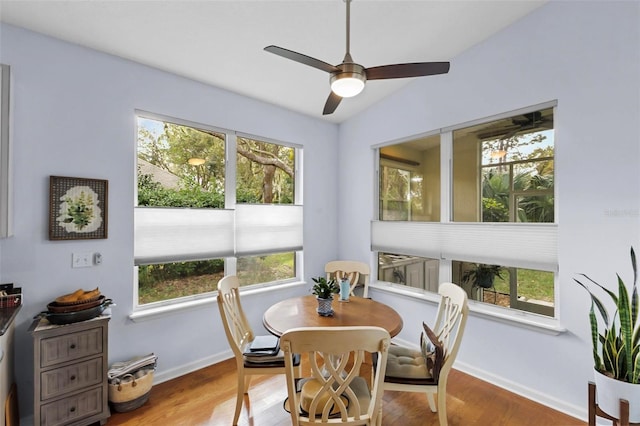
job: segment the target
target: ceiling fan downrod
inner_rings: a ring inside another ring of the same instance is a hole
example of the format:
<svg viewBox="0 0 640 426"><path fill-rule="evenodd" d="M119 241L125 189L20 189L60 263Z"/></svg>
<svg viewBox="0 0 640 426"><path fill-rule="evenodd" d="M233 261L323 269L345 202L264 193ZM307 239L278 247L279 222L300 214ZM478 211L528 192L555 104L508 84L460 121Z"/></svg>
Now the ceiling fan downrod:
<svg viewBox="0 0 640 426"><path fill-rule="evenodd" d="M347 97L352 97L360 93L364 88L366 81L366 75L365 68L358 64L354 63L350 53L350 6L351 0L344 0L346 3L346 52L342 63L336 67L341 70L336 72L332 72L330 76L330 84L332 92L336 95L342 98Z"/></svg>
<svg viewBox="0 0 640 426"><path fill-rule="evenodd" d="M349 62L354 62L351 58L350 51L350 6L351 0L344 0L346 3L346 48L345 52L346 52L344 61L342 62L347 62L347 57L349 58Z"/></svg>

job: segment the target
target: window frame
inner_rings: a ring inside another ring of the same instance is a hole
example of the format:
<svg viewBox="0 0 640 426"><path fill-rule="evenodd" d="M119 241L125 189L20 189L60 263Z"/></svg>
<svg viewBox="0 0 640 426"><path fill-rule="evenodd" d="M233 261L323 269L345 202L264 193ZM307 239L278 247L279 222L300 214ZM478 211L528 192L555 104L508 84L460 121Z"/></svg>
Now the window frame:
<svg viewBox="0 0 640 426"><path fill-rule="evenodd" d="M231 130L142 110L136 109L134 113L135 123L135 133L134 140L136 144L134 167L134 214L138 204L137 170L138 158L137 140L138 132L138 118L144 118L219 133L225 135L224 141L225 151L225 202L224 208L214 210L225 211L231 210L235 214L237 204L236 195L237 174L236 172L237 138L241 137L288 147L294 149L294 188L292 204L271 204L277 208L284 208L290 206L298 211L300 238L297 248L287 252L294 252L294 277L287 279L243 286L241 290L260 291L275 287L280 288L302 282L303 253L302 240L303 225L302 220L304 208L303 201L302 168L303 145L281 141ZM129 317L135 321L159 315L169 311L187 309L213 302L217 291L203 293L143 304L139 304L139 297L138 266L134 263L133 274L133 312ZM233 256L220 257L224 260L224 275L236 275L238 258L235 252ZM272 250L257 252L247 256L263 253L267 254L276 253ZM251 209L251 204L242 203L243 209ZM267 204L252 205L269 209Z"/></svg>

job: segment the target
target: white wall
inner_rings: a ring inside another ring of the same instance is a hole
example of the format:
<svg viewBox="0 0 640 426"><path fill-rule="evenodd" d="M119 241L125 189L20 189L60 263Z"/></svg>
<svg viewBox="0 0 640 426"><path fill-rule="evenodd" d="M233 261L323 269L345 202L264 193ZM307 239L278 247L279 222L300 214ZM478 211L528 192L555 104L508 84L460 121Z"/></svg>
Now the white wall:
<svg viewBox="0 0 640 426"><path fill-rule="evenodd" d="M132 312L134 164L136 152L134 109L140 109L278 140L304 145L305 191L304 236L305 252L304 277L322 275L324 263L336 257L336 177L326 169L337 161L337 126L134 63L3 24L0 28L0 62L12 65L14 91L13 130L15 198L15 237L0 240L0 276L3 282L13 282L24 289L24 305L16 322L16 353L20 411L24 418L33 412L32 339L27 330L34 316L56 297L79 288L89 289L99 286L102 292L116 302L110 324L109 361L113 362L152 352L159 356L158 379L167 378L208 364L230 354L215 302L198 309L135 324L127 317ZM48 180L50 175L109 179L108 240L48 241ZM256 332L262 332L261 315L268 306L289 294L309 291L307 285L282 291L247 296L244 302ZM102 252L103 265L82 269L71 269L72 252Z"/></svg>
<svg viewBox="0 0 640 426"><path fill-rule="evenodd" d="M559 193L556 203L559 213L559 274L557 299L560 319L567 332L554 336L472 315L468 323L457 366L505 387L584 419L586 415L587 382L593 378L587 315L589 307L588 297L571 279L582 271L615 289L615 272L632 281L629 246L640 249L640 77L640 2L565 2L553 1L503 31L452 60L450 74L416 79L403 89L340 127L340 162L349 161L349 167L340 167L342 190L339 196L340 230L350 229L350 237L341 239L339 250L340 257L362 257L368 254L370 210L352 206L373 206L372 145L377 144L556 99L558 103L556 119L556 180ZM417 342L421 321L433 319L435 312L432 304L373 290L373 298L384 301L402 311L405 325L399 338Z"/></svg>

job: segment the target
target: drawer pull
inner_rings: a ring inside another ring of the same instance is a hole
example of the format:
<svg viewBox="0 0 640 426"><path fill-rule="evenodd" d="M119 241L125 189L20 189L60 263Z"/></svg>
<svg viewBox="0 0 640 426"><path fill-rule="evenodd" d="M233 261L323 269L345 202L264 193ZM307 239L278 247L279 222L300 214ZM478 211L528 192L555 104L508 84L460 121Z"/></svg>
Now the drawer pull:
<svg viewBox="0 0 640 426"><path fill-rule="evenodd" d="M70 349L75 349L76 347L75 343L74 343L70 345Z"/></svg>
<svg viewBox="0 0 640 426"><path fill-rule="evenodd" d="M77 378L75 377L77 376L73 375L71 377L70 375L70 380L73 381Z"/></svg>
<svg viewBox="0 0 640 426"><path fill-rule="evenodd" d="M70 410L71 413L75 412L76 408L75 407L71 407Z"/></svg>

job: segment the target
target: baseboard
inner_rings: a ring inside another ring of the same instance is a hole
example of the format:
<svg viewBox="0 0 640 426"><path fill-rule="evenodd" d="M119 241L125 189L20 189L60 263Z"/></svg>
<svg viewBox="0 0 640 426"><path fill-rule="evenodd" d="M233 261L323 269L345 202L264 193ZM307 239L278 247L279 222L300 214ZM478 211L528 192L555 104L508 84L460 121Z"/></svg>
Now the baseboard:
<svg viewBox="0 0 640 426"><path fill-rule="evenodd" d="M204 358L195 361L175 368L154 373L154 384L162 383L179 377L198 370L229 359L234 356L231 350L229 350Z"/></svg>
<svg viewBox="0 0 640 426"><path fill-rule="evenodd" d="M583 421L587 422L588 418L588 413L585 406L577 406L563 401L548 397L547 395L525 386L505 378L475 367L460 361L456 361L453 367L458 370L474 377L492 384L513 393ZM400 345L414 348L419 351L418 345L414 342L406 341L402 339L394 338L393 342Z"/></svg>

